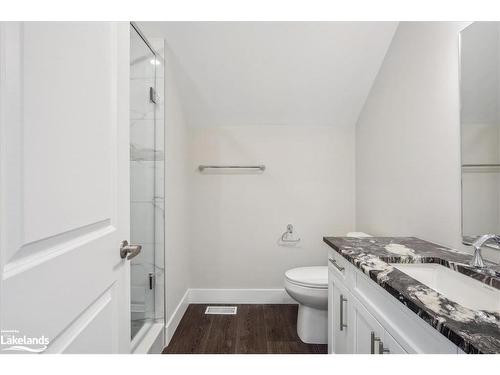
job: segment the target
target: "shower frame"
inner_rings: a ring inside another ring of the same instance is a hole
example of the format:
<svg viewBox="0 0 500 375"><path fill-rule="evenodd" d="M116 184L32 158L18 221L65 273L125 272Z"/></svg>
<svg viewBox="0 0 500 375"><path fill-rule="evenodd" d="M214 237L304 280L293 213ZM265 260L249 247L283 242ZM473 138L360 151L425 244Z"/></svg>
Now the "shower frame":
<svg viewBox="0 0 500 375"><path fill-rule="evenodd" d="M157 318L156 313L156 301L153 299L154 315L152 322L153 324L140 335L138 334L147 327L143 324L135 336L131 338L131 348L132 352L138 352L137 347L144 346L140 344L150 333L152 326L161 321L161 333L164 333L166 321L166 309L165 286L165 264L166 260L165 253L165 181L165 164L163 165L163 181L162 185L163 203L163 222L162 241L163 261L161 265L163 269L163 298L162 308L163 310L161 318ZM154 90L149 93L151 102L155 105L154 116L154 143L153 150L157 151L157 139L156 135L157 119L157 97L156 93L157 89L156 85L158 78L158 65L155 64L154 75L154 79L155 85ZM130 25L151 52L155 61L163 60L163 57L159 54L140 29L136 22L131 21ZM156 192L157 181L156 164L157 160L155 154L154 159L154 165L153 182L154 192ZM155 254L157 250L157 232L153 229L153 253ZM156 197L154 193L152 204L154 208L157 209L155 201ZM163 119L163 137L165 137L165 122ZM163 152L165 147L165 140L163 140ZM156 230L156 220L154 224ZM163 74L163 83L165 78ZM166 158L163 158L164 164ZM154 297L156 300L156 291ZM164 336L162 340L164 345ZM131 325L132 323L132 315L131 317ZM158 266L155 263L154 267Z"/></svg>

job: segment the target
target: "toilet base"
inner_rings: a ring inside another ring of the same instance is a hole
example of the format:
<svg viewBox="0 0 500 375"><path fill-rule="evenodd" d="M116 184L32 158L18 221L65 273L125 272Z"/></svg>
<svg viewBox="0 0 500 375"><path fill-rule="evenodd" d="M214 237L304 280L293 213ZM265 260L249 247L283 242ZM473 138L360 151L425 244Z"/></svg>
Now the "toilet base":
<svg viewBox="0 0 500 375"><path fill-rule="evenodd" d="M313 344L327 344L328 340L327 330L328 332L328 311L316 309L303 305L299 304L297 323L297 332L299 337L304 343Z"/></svg>

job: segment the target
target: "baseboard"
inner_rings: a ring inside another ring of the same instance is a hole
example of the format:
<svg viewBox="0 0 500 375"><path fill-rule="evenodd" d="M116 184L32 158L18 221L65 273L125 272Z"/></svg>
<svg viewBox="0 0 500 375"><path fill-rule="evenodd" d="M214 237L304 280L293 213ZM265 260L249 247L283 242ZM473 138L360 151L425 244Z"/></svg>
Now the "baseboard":
<svg viewBox="0 0 500 375"><path fill-rule="evenodd" d="M168 321L165 327L165 344L167 347L176 330L182 318L185 313L190 302L190 289L187 289L184 295L174 311L171 317Z"/></svg>
<svg viewBox="0 0 500 375"><path fill-rule="evenodd" d="M296 303L287 293L284 289L190 289L189 298L190 303L216 303L249 304L292 304Z"/></svg>

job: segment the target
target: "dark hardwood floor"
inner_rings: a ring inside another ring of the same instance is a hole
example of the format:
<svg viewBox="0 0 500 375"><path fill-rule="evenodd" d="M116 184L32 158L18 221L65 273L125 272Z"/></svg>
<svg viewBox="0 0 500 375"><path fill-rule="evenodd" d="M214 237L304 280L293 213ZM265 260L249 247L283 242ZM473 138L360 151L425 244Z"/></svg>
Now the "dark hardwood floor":
<svg viewBox="0 0 500 375"><path fill-rule="evenodd" d="M205 315L206 304L190 304L169 345L163 350L163 354L227 354L327 354L327 345L305 344L299 338L296 331L297 305L230 305L238 307L236 315Z"/></svg>

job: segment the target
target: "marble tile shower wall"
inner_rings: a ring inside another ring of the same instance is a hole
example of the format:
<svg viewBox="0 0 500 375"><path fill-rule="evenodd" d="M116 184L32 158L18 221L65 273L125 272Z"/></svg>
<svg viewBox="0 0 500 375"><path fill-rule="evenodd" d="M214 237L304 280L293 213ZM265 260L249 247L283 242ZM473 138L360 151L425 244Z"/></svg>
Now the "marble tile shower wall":
<svg viewBox="0 0 500 375"><path fill-rule="evenodd" d="M160 56L156 63L152 56L147 56L131 65L130 133L131 223L131 240L143 246L142 253L131 261L131 287L132 319L150 319L163 317L164 293L164 176L165 165L164 154L164 69L163 56L164 46L163 39L149 40ZM157 106L150 102L149 93L149 87L155 87L157 94ZM151 290L149 286L149 274L154 274L155 287Z"/></svg>

